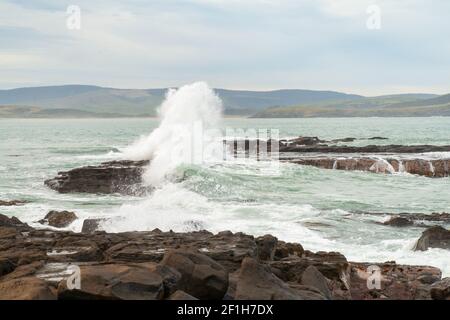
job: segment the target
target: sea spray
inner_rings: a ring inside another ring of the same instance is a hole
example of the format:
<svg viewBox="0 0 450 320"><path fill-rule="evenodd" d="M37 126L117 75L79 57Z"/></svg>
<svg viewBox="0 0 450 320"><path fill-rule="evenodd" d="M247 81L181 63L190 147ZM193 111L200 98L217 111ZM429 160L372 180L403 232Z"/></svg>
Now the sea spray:
<svg viewBox="0 0 450 320"><path fill-rule="evenodd" d="M142 137L132 145L126 148L123 155L124 158L134 160L152 160L143 177L144 182L155 187L161 185L167 177L173 174L178 166L183 163L198 163L221 155L221 146L217 138L217 129L222 117L222 101L205 82L198 82L176 89L169 89L165 99L158 111L160 122L160 126L147 136Z"/></svg>

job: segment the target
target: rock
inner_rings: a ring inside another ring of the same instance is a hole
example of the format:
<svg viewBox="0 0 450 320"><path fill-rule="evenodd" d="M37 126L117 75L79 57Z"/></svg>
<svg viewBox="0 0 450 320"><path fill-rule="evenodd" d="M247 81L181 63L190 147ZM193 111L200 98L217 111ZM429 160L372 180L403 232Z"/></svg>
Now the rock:
<svg viewBox="0 0 450 320"><path fill-rule="evenodd" d="M18 218L14 217L8 217L2 214L0 214L0 227L8 227L13 228L16 230L24 231L26 230L30 230L31 228L26 224L21 222Z"/></svg>
<svg viewBox="0 0 450 320"><path fill-rule="evenodd" d="M0 258L0 277L2 277L2 276L12 272L16 267L17 266L8 259L4 258Z"/></svg>
<svg viewBox="0 0 450 320"><path fill-rule="evenodd" d="M141 185L141 176L146 165L148 165L149 161L132 161L124 160L122 161L113 161L103 163L97 166L89 166L78 168L65 172L59 172L57 177L45 181L45 184L52 189L62 193L74 192L89 193L102 193L143 194L149 190Z"/></svg>
<svg viewBox="0 0 450 320"><path fill-rule="evenodd" d="M172 250L165 254L163 259L160 264L164 266L169 266L181 273L181 280L177 285L179 289L184 291L189 294L200 299L222 299L227 291L228 285L228 272L224 267L205 255L191 250L177 249L179 250Z"/></svg>
<svg viewBox="0 0 450 320"><path fill-rule="evenodd" d="M385 137L376 136L368 138L368 140L387 140L389 139Z"/></svg>
<svg viewBox="0 0 450 320"><path fill-rule="evenodd" d="M403 227L410 226L414 224L413 221L403 217L393 217L386 221L382 224L387 225L388 225L396 227Z"/></svg>
<svg viewBox="0 0 450 320"><path fill-rule="evenodd" d="M435 300L450 300L450 277L447 277L438 282L437 282L432 285L430 290L431 298Z"/></svg>
<svg viewBox="0 0 450 320"><path fill-rule="evenodd" d="M307 298L307 294L302 294L302 290L295 290L285 283L271 272L269 267L259 263L255 259L249 258L245 258L242 263L237 282L235 297L236 300L303 300Z"/></svg>
<svg viewBox="0 0 450 320"><path fill-rule="evenodd" d="M62 228L66 227L78 218L74 212L66 211L58 211L52 210L43 219L39 221L42 224L47 224L50 226L58 228Z"/></svg>
<svg viewBox="0 0 450 320"><path fill-rule="evenodd" d="M181 290L177 290L176 292L169 296L168 300L198 300L198 299L187 293Z"/></svg>
<svg viewBox="0 0 450 320"><path fill-rule="evenodd" d="M435 248L450 249L450 231L440 226L433 226L424 231L421 236L418 240L415 246L414 251L425 251L429 248Z"/></svg>
<svg viewBox="0 0 450 320"><path fill-rule="evenodd" d="M29 201L18 200L16 200L6 201L0 200L0 206L16 206L25 204Z"/></svg>
<svg viewBox="0 0 450 320"><path fill-rule="evenodd" d="M45 281L34 277L23 277L25 278L14 279L0 282L0 300L56 300L56 296Z"/></svg>
<svg viewBox="0 0 450 320"><path fill-rule="evenodd" d="M59 299L110 299L114 300L118 299L123 300L159 300L163 298L165 294L165 282L176 283L181 277L177 272L166 267L146 264L125 265L119 264L99 264L101 265L80 266L80 271L81 287L70 290L67 286L67 281L62 281L58 288L58 295Z"/></svg>
<svg viewBox="0 0 450 320"><path fill-rule="evenodd" d="M394 262L390 262L374 264L368 263L360 263L350 262L351 270L350 276L351 292L352 298L356 300L376 300L380 299L399 300L422 300L431 299L429 279L441 279L441 271L437 268L426 266L418 266L398 265ZM379 277L378 288L375 280L378 275ZM378 271L374 273L370 273L371 268ZM369 282L372 287L367 287Z"/></svg>
<svg viewBox="0 0 450 320"><path fill-rule="evenodd" d="M276 260L280 260L284 258L286 258L293 255L300 257L304 254L304 250L301 244L295 243L287 243L283 241L277 241L277 246L275 250L274 259Z"/></svg>
<svg viewBox="0 0 450 320"><path fill-rule="evenodd" d="M389 174L403 172L430 177L448 177L450 174L450 159L437 159L429 160L417 158L405 159L401 160L401 163L398 159L387 157L380 158L370 157L364 157L320 156L305 156L303 155L294 157L284 156L280 160L298 164L317 167L325 169L370 171L368 172Z"/></svg>
<svg viewBox="0 0 450 320"><path fill-rule="evenodd" d="M328 287L327 280L317 269L317 268L311 265L312 266L307 267L305 271L303 273L301 277L301 283L304 285L313 287L319 290L327 299L331 299L331 293Z"/></svg>
<svg viewBox="0 0 450 320"><path fill-rule="evenodd" d="M301 145L299 146L310 145L314 145L327 141L321 140L317 137L299 137L288 141L288 144Z"/></svg>
<svg viewBox="0 0 450 320"><path fill-rule="evenodd" d="M270 261L274 259L275 252L278 240L277 238L270 235L264 235L264 236L256 238L255 240L258 247L258 258L263 261Z"/></svg>
<svg viewBox="0 0 450 320"><path fill-rule="evenodd" d="M99 227L102 222L106 221L106 219L85 219L83 222L82 228L81 232L84 233L94 233L94 232L99 230Z"/></svg>

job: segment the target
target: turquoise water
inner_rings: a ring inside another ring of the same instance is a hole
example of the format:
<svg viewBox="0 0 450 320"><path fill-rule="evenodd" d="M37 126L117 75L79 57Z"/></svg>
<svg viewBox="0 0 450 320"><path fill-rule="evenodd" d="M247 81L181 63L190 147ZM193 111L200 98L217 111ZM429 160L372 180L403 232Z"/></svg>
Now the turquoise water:
<svg viewBox="0 0 450 320"><path fill-rule="evenodd" d="M420 228L397 229L374 223L386 220L387 216L355 213L356 211L373 212L450 212L450 182L449 178L433 179L409 175L388 175L328 170L290 164L280 164L277 174L267 173L261 163L217 163L213 165L185 165L178 168L188 178L180 183L169 182L147 197L108 195L60 194L46 188L43 183L45 179L55 176L57 172L84 165L121 158L121 150L142 135L146 135L159 125L157 119L111 119L37 120L0 120L0 200L18 199L31 201L27 205L16 207L0 207L0 213L15 216L34 225L51 209L75 211L81 219L69 228L79 232L83 218L105 216L112 218L103 228L112 231L160 229L189 230L204 228L213 231L227 230L242 231L256 235L271 233L284 240L301 242L309 250L341 251L351 260L380 262L390 260L404 263L433 265L442 268L445 274L450 274L450 255L448 251L436 249L414 253L411 248L424 229ZM380 144L450 144L450 118L348 118L344 119L225 119L222 127L266 129L279 129L280 137L315 136L326 139L353 137L360 138L353 145ZM363 140L373 136L384 136L390 140Z"/></svg>

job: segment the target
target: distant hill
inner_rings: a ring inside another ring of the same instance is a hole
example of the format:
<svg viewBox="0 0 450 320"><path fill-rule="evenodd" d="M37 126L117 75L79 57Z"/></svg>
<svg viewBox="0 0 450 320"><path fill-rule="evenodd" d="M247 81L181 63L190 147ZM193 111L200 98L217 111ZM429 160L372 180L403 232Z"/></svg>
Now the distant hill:
<svg viewBox="0 0 450 320"><path fill-rule="evenodd" d="M278 118L301 117L368 117L375 116L379 117L422 116L450 116L450 95L445 95L441 96L426 94L403 94L401 95L393 95L374 97L369 97L356 100L347 101L331 102L315 104L305 104L289 106L274 107L268 108L252 116L256 118Z"/></svg>
<svg viewBox="0 0 450 320"><path fill-rule="evenodd" d="M136 116L144 114L152 116L156 115L156 110L163 100L167 89L120 89L83 85L65 85L63 86L53 86L22 88L7 90L0 90L0 105L36 107L42 109L67 109L78 110L82 114L92 113L111 114L126 116ZM323 102L329 101L361 99L361 96L329 91L297 90L251 91L243 91L219 89L214 89L223 100L226 114L239 115L250 115L271 106L283 106L295 104Z"/></svg>
<svg viewBox="0 0 450 320"><path fill-rule="evenodd" d="M331 91L290 89L267 91L257 91L214 89L224 102L225 114L266 118L301 117L408 116L450 115L450 94L441 96L430 94L405 94L370 97ZM0 118L25 118L113 117L127 117L156 116L158 107L164 99L167 88L147 89L120 89L86 85L65 85L61 86L53 86L22 88L7 90L0 90Z"/></svg>

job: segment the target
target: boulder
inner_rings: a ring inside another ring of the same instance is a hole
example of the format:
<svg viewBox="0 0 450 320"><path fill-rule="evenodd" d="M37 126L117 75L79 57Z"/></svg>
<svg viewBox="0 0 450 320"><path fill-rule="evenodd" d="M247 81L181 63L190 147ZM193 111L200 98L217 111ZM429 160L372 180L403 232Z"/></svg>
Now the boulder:
<svg viewBox="0 0 450 320"><path fill-rule="evenodd" d="M327 299L331 299L331 293L328 286L327 281L327 280L317 268L311 265L311 266L307 267L305 271L303 273L301 277L301 284L313 287L320 291Z"/></svg>
<svg viewBox="0 0 450 320"><path fill-rule="evenodd" d="M1 214L0 215L0 227L8 227L23 231L25 230L29 230L31 229L27 224L23 223L17 218L13 216L14 217L9 217L5 215Z"/></svg>
<svg viewBox="0 0 450 320"><path fill-rule="evenodd" d="M384 225L388 225L396 227L403 227L410 226L414 224L413 221L410 220L404 217L393 217L383 223Z"/></svg>
<svg viewBox="0 0 450 320"><path fill-rule="evenodd" d="M294 289L273 274L268 266L258 263L255 259L249 258L245 258L242 263L237 282L235 297L236 300L304 300L310 298L309 290L303 290L306 288Z"/></svg>
<svg viewBox="0 0 450 320"><path fill-rule="evenodd" d="M440 226L433 226L424 231L421 236L418 240L415 246L414 251L425 251L429 248L435 248L450 249L450 231Z"/></svg>
<svg viewBox="0 0 450 320"><path fill-rule="evenodd" d="M430 290L431 298L435 300L450 300L450 277L447 277L437 282L432 285Z"/></svg>
<svg viewBox="0 0 450 320"><path fill-rule="evenodd" d="M58 211L52 210L43 218L45 219L40 220L39 223L44 224L46 224L50 226L58 228L62 228L66 227L78 218L74 212L66 211Z"/></svg>
<svg viewBox="0 0 450 320"><path fill-rule="evenodd" d="M136 161L122 160L118 161L105 162L96 166L88 166L74 169L64 172L59 172L56 177L45 181L45 183L48 187L61 193L75 192L88 193L100 193L107 194L111 193L134 194L142 194L149 190L141 185L141 176L146 165L148 165L149 161Z"/></svg>
<svg viewBox="0 0 450 320"><path fill-rule="evenodd" d="M179 249L167 252L160 264L164 266L172 267L181 274L181 279L177 285L178 289L182 290L191 295L200 299L222 299L227 291L228 285L228 271L222 266L207 256L197 251Z"/></svg>
<svg viewBox="0 0 450 320"><path fill-rule="evenodd" d="M133 265L113 264L101 264L97 265L80 266L80 288L68 288L66 279L59 284L58 291L58 295L59 299L105 299L114 300L118 299L123 300L157 300L162 299L165 295L170 293L171 289L178 281L181 277L179 273L167 267L158 266L153 264L137 264Z"/></svg>
<svg viewBox="0 0 450 320"><path fill-rule="evenodd" d="M82 228L81 232L84 233L94 233L94 232L99 230L99 227L102 222L106 221L106 219L85 219L83 222Z"/></svg>
<svg viewBox="0 0 450 320"><path fill-rule="evenodd" d="M0 281L0 300L56 300L56 296L54 292L50 289L49 285L43 280L39 279L35 277L22 277L24 278L13 279L5 281Z"/></svg>
<svg viewBox="0 0 450 320"><path fill-rule="evenodd" d="M264 235L264 236L256 238L255 240L258 247L258 258L262 261L272 261L274 258L275 252L277 245L278 239L275 237L271 235Z"/></svg>

